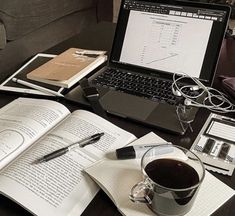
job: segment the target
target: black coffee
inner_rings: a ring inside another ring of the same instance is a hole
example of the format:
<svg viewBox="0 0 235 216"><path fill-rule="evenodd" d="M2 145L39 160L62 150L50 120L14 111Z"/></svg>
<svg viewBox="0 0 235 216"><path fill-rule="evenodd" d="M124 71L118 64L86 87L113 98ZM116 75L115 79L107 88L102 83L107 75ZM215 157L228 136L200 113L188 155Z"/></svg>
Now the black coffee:
<svg viewBox="0 0 235 216"><path fill-rule="evenodd" d="M190 210L195 199L197 192L198 187L191 189L186 189L190 187L193 186L199 182L199 177L195 169L190 166L184 162L172 159L158 159L149 163L145 168L147 174L156 184L151 195L152 202L149 206L152 210L161 215L183 215ZM185 189L180 191L173 189ZM165 188L160 187L164 186Z"/></svg>
<svg viewBox="0 0 235 216"><path fill-rule="evenodd" d="M198 183L199 181L199 177L195 169L190 166L184 162L172 159L158 159L149 163L145 168L145 170L147 174L153 181L162 186L175 189L181 189L190 187Z"/></svg>

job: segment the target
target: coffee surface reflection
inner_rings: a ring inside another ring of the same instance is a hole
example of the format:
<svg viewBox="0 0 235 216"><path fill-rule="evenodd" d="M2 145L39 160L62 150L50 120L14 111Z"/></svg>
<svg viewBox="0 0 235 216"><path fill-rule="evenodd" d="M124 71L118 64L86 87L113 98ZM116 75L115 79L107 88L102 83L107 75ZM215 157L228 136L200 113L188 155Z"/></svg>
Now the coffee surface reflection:
<svg viewBox="0 0 235 216"><path fill-rule="evenodd" d="M146 174L156 183L162 186L175 189L179 189L188 188L193 186L199 183L199 177L196 170L192 167L185 163L181 161L172 159L159 159L149 162L145 168L145 170Z"/></svg>

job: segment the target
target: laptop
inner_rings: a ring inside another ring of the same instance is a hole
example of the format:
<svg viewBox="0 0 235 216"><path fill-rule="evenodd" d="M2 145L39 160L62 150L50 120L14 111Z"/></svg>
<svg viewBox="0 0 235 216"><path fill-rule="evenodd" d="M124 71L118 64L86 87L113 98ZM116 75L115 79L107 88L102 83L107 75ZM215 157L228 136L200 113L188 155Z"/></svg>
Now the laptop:
<svg viewBox="0 0 235 216"><path fill-rule="evenodd" d="M157 0L122 0L116 29L111 52L107 65L88 79L90 84L96 86L100 94L100 102L104 109L109 113L147 125L151 127L162 129L168 132L179 134L185 134L186 128L182 124L177 113L177 97L173 95L171 89L173 74L181 75L184 73L197 78L209 87L212 84L222 43L227 27L230 14L230 8L224 5L207 4L196 2L187 1ZM88 101L83 96L82 90L77 87L69 92L66 96L68 100L88 105ZM192 115L196 115L196 109L192 109ZM166 92L168 96L163 96Z"/></svg>

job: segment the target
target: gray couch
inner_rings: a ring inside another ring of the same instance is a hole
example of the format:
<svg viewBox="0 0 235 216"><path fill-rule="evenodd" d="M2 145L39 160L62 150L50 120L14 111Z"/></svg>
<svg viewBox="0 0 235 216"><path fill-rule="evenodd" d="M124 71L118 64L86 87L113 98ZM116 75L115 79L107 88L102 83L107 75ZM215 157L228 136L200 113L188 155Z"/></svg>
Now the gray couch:
<svg viewBox="0 0 235 216"><path fill-rule="evenodd" d="M103 20L108 21L112 21L112 0L0 0L0 80L3 80L13 72L27 60L38 52L42 52L47 49L68 38L80 32L83 28Z"/></svg>

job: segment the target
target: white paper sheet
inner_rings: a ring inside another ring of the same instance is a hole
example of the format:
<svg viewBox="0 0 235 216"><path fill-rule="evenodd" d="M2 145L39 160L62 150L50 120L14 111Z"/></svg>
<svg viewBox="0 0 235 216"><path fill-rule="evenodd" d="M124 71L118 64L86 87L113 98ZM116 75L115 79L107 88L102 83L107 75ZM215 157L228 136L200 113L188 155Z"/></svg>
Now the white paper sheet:
<svg viewBox="0 0 235 216"><path fill-rule="evenodd" d="M142 176L140 170L140 160L114 160L106 158L105 160L100 161L92 166L85 170L101 187L113 201L123 215L134 216L150 215L154 215L150 210L145 204L137 204L130 201L128 197L131 189L133 185L142 180ZM196 199L193 207L187 216L206 216L210 215L224 203L234 195L234 190L219 180L211 174L206 171L206 175ZM158 142L164 141L159 137L153 133L151 133L134 142L133 144L149 143Z"/></svg>

